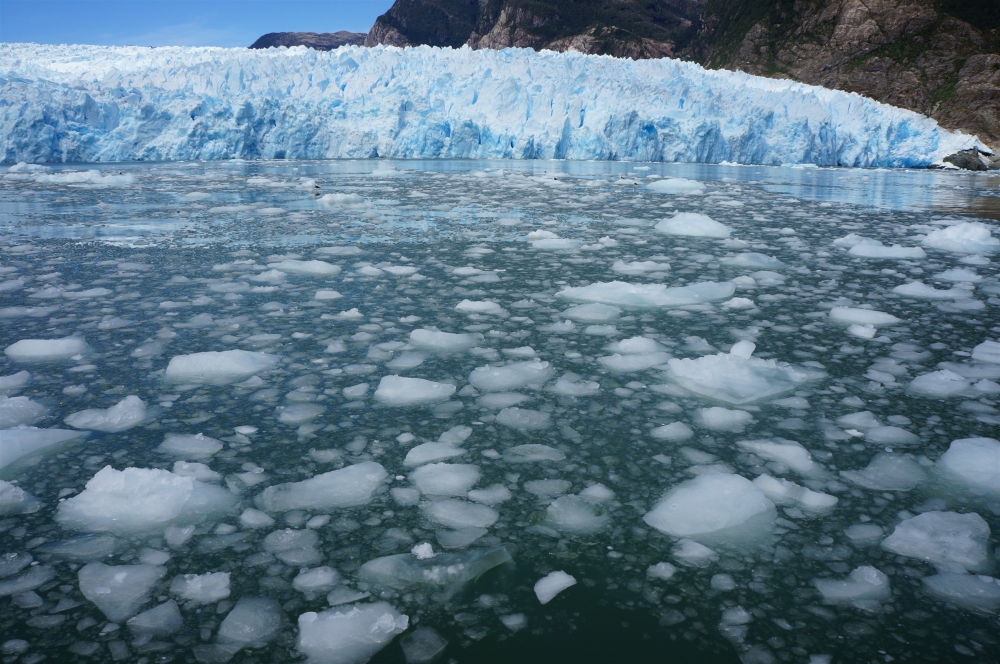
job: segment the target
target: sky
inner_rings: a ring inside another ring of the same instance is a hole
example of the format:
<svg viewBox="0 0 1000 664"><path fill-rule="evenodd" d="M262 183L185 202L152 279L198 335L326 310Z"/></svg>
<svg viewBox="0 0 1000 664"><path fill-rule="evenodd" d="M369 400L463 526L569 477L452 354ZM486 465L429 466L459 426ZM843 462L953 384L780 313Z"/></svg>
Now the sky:
<svg viewBox="0 0 1000 664"><path fill-rule="evenodd" d="M392 0L0 0L0 42L72 43L77 44L162 46L168 45L246 47L264 33L286 31L334 32L340 30L367 32L376 18L392 5Z"/></svg>

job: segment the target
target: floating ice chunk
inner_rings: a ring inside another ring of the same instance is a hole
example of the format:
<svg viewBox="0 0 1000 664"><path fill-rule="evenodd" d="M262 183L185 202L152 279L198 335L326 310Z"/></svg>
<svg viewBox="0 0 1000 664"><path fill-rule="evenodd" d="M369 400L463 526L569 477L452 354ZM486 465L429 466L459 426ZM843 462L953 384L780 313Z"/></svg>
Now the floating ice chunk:
<svg viewBox="0 0 1000 664"><path fill-rule="evenodd" d="M669 263L653 261L633 261L627 263L621 260L617 260L612 266L612 271L616 273L631 276L642 275L648 272L665 271L671 268Z"/></svg>
<svg viewBox="0 0 1000 664"><path fill-rule="evenodd" d="M91 562L79 570L78 575L80 589L84 597L95 604L107 617L109 621L119 623L136 614L141 607L150 600L153 587L166 573L166 567L149 565L131 565L109 566L99 562Z"/></svg>
<svg viewBox="0 0 1000 664"><path fill-rule="evenodd" d="M523 431L543 429L551 426L551 418L550 413L514 407L509 407L501 410L497 415L495 421L499 424Z"/></svg>
<svg viewBox="0 0 1000 664"><path fill-rule="evenodd" d="M987 613L995 612L1000 606L1000 579L984 575L975 575L953 572L943 572L936 575L924 577L922 581L925 591L933 596L966 609Z"/></svg>
<svg viewBox="0 0 1000 664"><path fill-rule="evenodd" d="M260 509L270 512L286 511L296 509L323 509L352 507L367 504L388 476L386 471L380 464L373 462L364 462L322 474L300 482L281 484L269 487L256 497L255 502Z"/></svg>
<svg viewBox="0 0 1000 664"><path fill-rule="evenodd" d="M166 379L176 383L188 383L214 385L222 385L234 383L248 378L258 373L270 370L278 364L280 358L276 355L240 350L214 351L175 356L169 361L165 374Z"/></svg>
<svg viewBox="0 0 1000 664"><path fill-rule="evenodd" d="M575 251L581 248L583 241L579 240L564 238L546 238L532 241L531 244L533 248L537 250L558 251Z"/></svg>
<svg viewBox="0 0 1000 664"><path fill-rule="evenodd" d="M258 648L273 640L285 625L285 616L278 601L272 598L252 597L241 597L234 607L222 622L218 631L219 643Z"/></svg>
<svg viewBox="0 0 1000 664"><path fill-rule="evenodd" d="M419 445L409 450L404 460L404 466L409 467L413 467L432 462L446 459L465 454L465 450L449 443L435 442L430 442Z"/></svg>
<svg viewBox="0 0 1000 664"><path fill-rule="evenodd" d="M752 415L745 411L728 409L721 407L700 408L695 412L694 419L695 423L704 428L715 431L742 432L753 420Z"/></svg>
<svg viewBox="0 0 1000 664"><path fill-rule="evenodd" d="M129 395L117 404L107 409L90 409L71 414L64 419L65 423L75 428L93 430L112 433L124 431L139 425L146 419L146 407L144 402L135 395Z"/></svg>
<svg viewBox="0 0 1000 664"><path fill-rule="evenodd" d="M607 509L600 504L602 501L581 492L581 495L565 495L555 499L546 509L546 520L560 531L585 534L593 533L605 527L609 521L610 516Z"/></svg>
<svg viewBox="0 0 1000 664"><path fill-rule="evenodd" d="M670 219L665 219L657 223L654 228L657 232L668 235L693 237L724 238L730 237L730 228L701 213L687 212L680 212Z"/></svg>
<svg viewBox="0 0 1000 664"><path fill-rule="evenodd" d="M494 510L483 505L469 503L458 499L448 499L439 501L424 503L421 507L425 514L430 520L443 526L456 529L472 527L487 528L493 525L499 519L499 514Z"/></svg>
<svg viewBox="0 0 1000 664"><path fill-rule="evenodd" d="M557 380L550 389L557 394L564 396L571 397L590 396L596 394L600 391L600 387L599 383L592 381L571 380L565 377Z"/></svg>
<svg viewBox="0 0 1000 664"><path fill-rule="evenodd" d="M908 388L912 393L922 396L936 398L945 398L959 395L967 390L973 382L947 369L937 371L917 376L910 384Z"/></svg>
<svg viewBox="0 0 1000 664"><path fill-rule="evenodd" d="M225 514L231 509L234 499L229 491L160 469L127 468L120 472L107 465L89 480L83 492L60 503L55 520L66 527L95 532L109 532L121 534L150 532L168 526L196 523Z"/></svg>
<svg viewBox="0 0 1000 664"><path fill-rule="evenodd" d="M510 631L515 632L519 631L527 626L528 623L527 618L522 612L518 614L511 614L500 616L501 621Z"/></svg>
<svg viewBox="0 0 1000 664"><path fill-rule="evenodd" d="M664 365L671 359L671 355L663 350L658 352L621 354L617 353L609 356L604 356L597 359L598 363L605 368L616 373L628 373L646 370Z"/></svg>
<svg viewBox="0 0 1000 664"><path fill-rule="evenodd" d="M409 478L423 494L438 496L466 496L469 490L479 480L481 473L477 466L469 464L458 464L434 463L419 467L410 474Z"/></svg>
<svg viewBox="0 0 1000 664"><path fill-rule="evenodd" d="M506 547L500 546L452 553L438 553L432 556L422 558L410 553L393 555L377 558L364 563L358 571L358 577L363 581L402 592L429 590L450 597L468 584L494 568L510 563L512 559Z"/></svg>
<svg viewBox="0 0 1000 664"><path fill-rule="evenodd" d="M31 374L26 369L13 374L5 376L0 376L0 395L8 395L15 394L28 385L31 381Z"/></svg>
<svg viewBox="0 0 1000 664"><path fill-rule="evenodd" d="M993 497L1000 496L1000 443L995 439L982 437L954 440L948 449L937 461L936 468L941 478L949 484L980 494Z"/></svg>
<svg viewBox="0 0 1000 664"><path fill-rule="evenodd" d="M126 624L132 633L137 636L158 637L168 636L179 631L183 628L183 619L176 602L172 599L161 604L129 618Z"/></svg>
<svg viewBox="0 0 1000 664"><path fill-rule="evenodd" d="M400 614L386 601L368 604L356 604L346 609L329 609L320 613L310 612L299 615L297 649L308 657L308 662L312 664L363 664L393 640L397 634L404 632L408 625L408 616Z"/></svg>
<svg viewBox="0 0 1000 664"><path fill-rule="evenodd" d="M871 325L877 327L883 327L897 324L902 322L900 318L884 312L866 309L843 307L833 307L829 314L829 320L846 325L856 324L861 325Z"/></svg>
<svg viewBox="0 0 1000 664"><path fill-rule="evenodd" d="M678 442L689 439L693 436L693 430L687 425L681 422L674 422L670 424L657 427L651 430L650 434L656 439L674 442Z"/></svg>
<svg viewBox="0 0 1000 664"><path fill-rule="evenodd" d="M339 274L342 269L338 266L324 261L316 260L311 260L307 261L287 259L274 263L269 263L268 267L287 273L321 277L333 276Z"/></svg>
<svg viewBox="0 0 1000 664"><path fill-rule="evenodd" d="M479 398L476 402L480 407L490 409L504 409L530 399L526 395L509 392L500 392L498 393L489 393Z"/></svg>
<svg viewBox="0 0 1000 664"><path fill-rule="evenodd" d="M706 188L702 182L683 178L669 178L658 180L646 185L646 188L656 193L679 195L702 194Z"/></svg>
<svg viewBox="0 0 1000 664"><path fill-rule="evenodd" d="M340 312L336 315L336 319L341 320L364 320L364 315L356 307L349 310Z"/></svg>
<svg viewBox="0 0 1000 664"><path fill-rule="evenodd" d="M965 268L953 268L934 275L935 279L942 281L973 283L981 281L982 277L972 270Z"/></svg>
<svg viewBox="0 0 1000 664"><path fill-rule="evenodd" d="M174 577L170 587L171 594L198 604L205 604L217 602L230 596L230 572L218 572L198 575L194 574L185 574Z"/></svg>
<svg viewBox="0 0 1000 664"><path fill-rule="evenodd" d="M23 339L16 342L7 347L4 352L12 361L19 363L41 363L63 361L68 360L87 351L89 346L82 338L70 336L58 339Z"/></svg>
<svg viewBox="0 0 1000 664"><path fill-rule="evenodd" d="M759 270L763 269L770 270L775 270L784 268L785 264L776 258L759 253L753 252L748 252L721 259L720 264L727 267L746 268Z"/></svg>
<svg viewBox="0 0 1000 664"><path fill-rule="evenodd" d="M619 317L622 311L619 307L611 305L596 303L572 306L561 314L566 318L580 322L589 323L598 323L610 321Z"/></svg>
<svg viewBox="0 0 1000 664"><path fill-rule="evenodd" d="M448 642L435 630L428 626L420 626L399 640L407 664L427 664L437 659L447 648Z"/></svg>
<svg viewBox="0 0 1000 664"><path fill-rule="evenodd" d="M664 349L657 341L646 337L638 336L609 344L608 349L613 352L623 354L642 354L655 353Z"/></svg>
<svg viewBox="0 0 1000 664"><path fill-rule="evenodd" d="M341 193L337 192L323 195L317 199L320 204L331 209L344 208L363 207L365 203L364 199L360 195L353 193ZM356 247L347 246L345 247L329 247L321 248L318 252L330 255L347 256L360 254L361 250Z"/></svg>
<svg viewBox="0 0 1000 664"><path fill-rule="evenodd" d="M919 247L906 247L896 244L886 246L879 240L865 239L850 248L847 254L857 257L875 259L913 260L926 258L926 253Z"/></svg>
<svg viewBox="0 0 1000 664"><path fill-rule="evenodd" d="M973 349L971 357L974 361L1000 364L1000 342L987 340L978 345Z"/></svg>
<svg viewBox="0 0 1000 664"><path fill-rule="evenodd" d="M327 566L301 570L292 582L292 587L296 590L303 593L309 597L315 597L327 593L340 583L340 574L332 568Z"/></svg>
<svg viewBox="0 0 1000 664"><path fill-rule="evenodd" d="M905 520L898 524L892 534L882 542L882 548L896 554L927 561L942 569L953 571L986 572L990 570L990 562L987 548L991 529L977 513L964 513L930 511Z"/></svg>
<svg viewBox="0 0 1000 664"><path fill-rule="evenodd" d="M549 363L536 359L530 361L513 363L498 367L487 366L478 368L472 371L469 377L469 384L483 392L506 392L525 387L539 387L549 380L554 372Z"/></svg>
<svg viewBox="0 0 1000 664"><path fill-rule="evenodd" d="M35 182L51 184L84 184L104 186L118 186L129 185L135 183L135 177L131 174L105 175L95 169L84 171L70 171L58 173L35 175Z"/></svg>
<svg viewBox="0 0 1000 664"><path fill-rule="evenodd" d="M77 442L83 435L78 431L55 429L18 428L4 430L0 442L0 470L27 462L39 455L57 450L73 442Z"/></svg>
<svg viewBox="0 0 1000 664"><path fill-rule="evenodd" d="M838 503L838 498L832 495L816 492L786 480L763 474L756 478L753 482L771 501L778 505L793 505L810 512L822 512L833 508Z"/></svg>
<svg viewBox="0 0 1000 664"><path fill-rule="evenodd" d="M914 434L899 427L893 426L881 426L870 428L865 434L865 439L869 442L881 445L893 447L914 445L920 442L919 437Z"/></svg>
<svg viewBox="0 0 1000 664"><path fill-rule="evenodd" d="M876 568L869 566L861 566L852 571L845 580L821 579L814 579L813 584L821 594L825 602L831 604L848 604L857 602L876 601L883 601L891 598L891 587L888 577Z"/></svg>
<svg viewBox="0 0 1000 664"><path fill-rule="evenodd" d="M683 538L678 541L676 546L672 552L672 556L682 564L691 567L706 567L712 562L718 559L718 554L710 548L690 539Z"/></svg>
<svg viewBox="0 0 1000 664"><path fill-rule="evenodd" d="M540 603L544 605L548 603L563 591L577 584L576 578L561 570L552 572L539 580L534 584L534 591Z"/></svg>
<svg viewBox="0 0 1000 664"><path fill-rule="evenodd" d="M0 480L0 516L5 516L34 513L39 510L41 503L34 497L19 487L2 480Z"/></svg>
<svg viewBox="0 0 1000 664"><path fill-rule="evenodd" d="M464 425L458 425L449 429L441 434L438 439L437 443L456 445L461 444L469 438L473 431L472 427Z"/></svg>
<svg viewBox="0 0 1000 664"><path fill-rule="evenodd" d="M316 531L311 529L300 530L290 529L284 529L271 532L263 539L263 546L264 550L275 555L284 562L290 565L301 566L316 564L323 559L323 555L316 547L319 542L319 537Z"/></svg>
<svg viewBox="0 0 1000 664"><path fill-rule="evenodd" d="M865 431L871 428L882 426L880 421L868 410L849 414L839 417L836 421L839 426L846 428L853 428Z"/></svg>
<svg viewBox="0 0 1000 664"><path fill-rule="evenodd" d="M409 338L410 343L417 348L437 352L460 352L477 346L483 343L484 339L482 334L476 333L466 333L458 334L442 332L435 328L421 328L411 332Z"/></svg>
<svg viewBox="0 0 1000 664"><path fill-rule="evenodd" d="M342 294L335 290L327 289L322 289L315 292L314 299L318 301L330 301L342 298Z"/></svg>
<svg viewBox="0 0 1000 664"><path fill-rule="evenodd" d="M737 298L733 298L725 302L721 306L725 309L739 310L742 309L751 309L756 307L755 303L751 300L752 299L739 297Z"/></svg>
<svg viewBox="0 0 1000 664"><path fill-rule="evenodd" d="M472 490L468 492L468 498L474 501L488 505L493 505L502 503L510 499L512 495L509 489L505 486L501 484L495 484L483 489Z"/></svg>
<svg viewBox="0 0 1000 664"><path fill-rule="evenodd" d="M846 331L853 336L863 339L873 339L877 333L877 329L873 326L869 324L865 325L851 324Z"/></svg>
<svg viewBox="0 0 1000 664"><path fill-rule="evenodd" d="M950 300L969 298L973 295L972 290L956 286L946 290L936 289L919 281L909 283L897 286L891 291L902 296L916 299L939 300Z"/></svg>
<svg viewBox="0 0 1000 664"><path fill-rule="evenodd" d="M56 576L55 571L52 567L46 566L34 566L29 568L24 573L10 579L0 580L0 597L3 597L27 593L42 586L52 580Z"/></svg>
<svg viewBox="0 0 1000 664"><path fill-rule="evenodd" d="M845 529L845 533L850 540L856 544L870 544L881 541L884 537L884 532L880 526L873 524L855 524Z"/></svg>
<svg viewBox="0 0 1000 664"><path fill-rule="evenodd" d="M247 528L258 529L269 528L274 525L275 520L264 512L251 508L246 508L240 516L240 523Z"/></svg>
<svg viewBox="0 0 1000 664"><path fill-rule="evenodd" d="M479 314L503 316L507 314L506 310L494 301L472 301L465 299L455 306L456 311L468 314Z"/></svg>
<svg viewBox="0 0 1000 664"><path fill-rule="evenodd" d="M24 396L16 397L8 397L0 394L0 430L32 424L42 418L47 413L47 407Z"/></svg>
<svg viewBox="0 0 1000 664"><path fill-rule="evenodd" d="M296 426L312 420L318 417L325 412L326 408L317 404L307 403L297 403L289 405L281 406L277 409L277 418L281 423Z"/></svg>
<svg viewBox="0 0 1000 664"><path fill-rule="evenodd" d="M912 457L883 452L876 455L865 469L857 471L840 471L841 477L854 484L871 490L894 491L910 491L927 478L926 471Z"/></svg>
<svg viewBox="0 0 1000 664"><path fill-rule="evenodd" d="M750 480L735 474L708 473L685 482L670 490L643 519L647 524L663 533L677 537L727 537L731 535L752 534L771 522L775 515L774 504Z"/></svg>
<svg viewBox="0 0 1000 664"><path fill-rule="evenodd" d="M610 282L597 282L587 286L566 288L560 291L556 295L567 300L617 305L640 308L673 307L706 303L731 297L735 291L735 285L731 282L702 282L680 287L668 287L663 284L633 284L617 281Z"/></svg>
<svg viewBox="0 0 1000 664"><path fill-rule="evenodd" d="M1000 240L992 236L990 227L980 222L965 222L930 232L921 242L924 247L957 253L974 254L985 254L1000 251Z"/></svg>
<svg viewBox="0 0 1000 664"><path fill-rule="evenodd" d="M666 375L671 381L691 392L714 400L736 405L746 404L787 393L808 382L820 379L826 374L822 371L794 366L772 359L766 360L745 356L748 348L753 351L753 344L746 345L735 344L736 353L721 353L693 359L670 359Z"/></svg>
<svg viewBox="0 0 1000 664"><path fill-rule="evenodd" d="M381 403L390 406L405 407L426 405L446 401L456 390L456 386L445 383L439 383L425 379L404 377L397 375L390 375L382 378L374 394L374 398Z"/></svg>
<svg viewBox="0 0 1000 664"><path fill-rule="evenodd" d="M527 444L513 447L504 452L503 457L506 461L516 463L525 462L548 461L560 461L566 458L564 453L552 447L540 444Z"/></svg>
<svg viewBox="0 0 1000 664"><path fill-rule="evenodd" d="M650 565L647 569L647 576L664 581L670 580L675 575L677 568L669 562L661 562L654 565Z"/></svg>

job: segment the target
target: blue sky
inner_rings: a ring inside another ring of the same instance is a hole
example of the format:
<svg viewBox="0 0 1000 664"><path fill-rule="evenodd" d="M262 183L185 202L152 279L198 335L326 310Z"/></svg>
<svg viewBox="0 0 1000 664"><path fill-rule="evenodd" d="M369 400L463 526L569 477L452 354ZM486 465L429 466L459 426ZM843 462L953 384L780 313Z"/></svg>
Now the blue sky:
<svg viewBox="0 0 1000 664"><path fill-rule="evenodd" d="M0 0L0 42L72 43L110 45L134 45L153 46L176 45L248 46L263 33L281 31L333 32L339 30L367 32L376 18L391 6L393 0Z"/></svg>

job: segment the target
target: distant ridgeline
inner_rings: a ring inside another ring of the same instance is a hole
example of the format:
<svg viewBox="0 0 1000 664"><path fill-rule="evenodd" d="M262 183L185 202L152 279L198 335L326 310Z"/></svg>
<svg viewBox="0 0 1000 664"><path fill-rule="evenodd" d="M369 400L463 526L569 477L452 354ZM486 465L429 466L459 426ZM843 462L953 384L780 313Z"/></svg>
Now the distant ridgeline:
<svg viewBox="0 0 1000 664"><path fill-rule="evenodd" d="M1000 150L1000 0L881 0L876 3L853 0L545 0L399 0L374 23L364 45L422 45L482 48L521 47L611 55L636 59L674 57L710 66L858 92L877 100L932 116L947 128L964 130Z"/></svg>
<svg viewBox="0 0 1000 664"><path fill-rule="evenodd" d="M929 167L962 150L986 149L975 137L946 130L924 116L849 93L730 71L715 71L675 59L635 60L525 49L488 50L346 46L332 51L265 49L99 47L0 43L0 161L7 163L217 159L448 158L615 160L876 167Z"/></svg>
<svg viewBox="0 0 1000 664"><path fill-rule="evenodd" d="M249 48L254 49L263 49L282 46L288 47L297 46L304 46L318 50L327 51L335 49L345 45L363 45L367 37L366 33L356 33L345 31L339 31L332 33L298 32L283 32L267 33L255 41Z"/></svg>

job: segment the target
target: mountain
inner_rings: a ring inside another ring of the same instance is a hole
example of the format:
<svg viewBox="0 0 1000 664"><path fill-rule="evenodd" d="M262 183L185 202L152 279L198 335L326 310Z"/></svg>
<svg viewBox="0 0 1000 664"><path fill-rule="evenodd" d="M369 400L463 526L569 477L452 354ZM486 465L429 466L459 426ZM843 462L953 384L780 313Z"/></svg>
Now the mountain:
<svg viewBox="0 0 1000 664"><path fill-rule="evenodd" d="M249 48L254 49L263 49L281 46L289 47L294 46L306 46L318 50L326 51L335 49L345 45L362 45L367 37L366 33L354 33L346 31L339 31L332 33L298 32L283 32L267 33L254 42Z"/></svg>
<svg viewBox="0 0 1000 664"><path fill-rule="evenodd" d="M946 128L963 130L1000 149L1000 2L994 0L484 0L399 0L375 22L364 43L369 46L379 44L495 48L513 46L611 55L636 59L670 57L694 61L712 68L723 68L857 92L874 99L929 115Z"/></svg>

